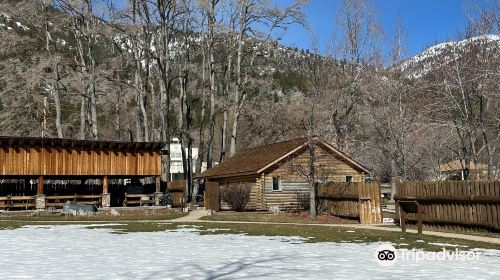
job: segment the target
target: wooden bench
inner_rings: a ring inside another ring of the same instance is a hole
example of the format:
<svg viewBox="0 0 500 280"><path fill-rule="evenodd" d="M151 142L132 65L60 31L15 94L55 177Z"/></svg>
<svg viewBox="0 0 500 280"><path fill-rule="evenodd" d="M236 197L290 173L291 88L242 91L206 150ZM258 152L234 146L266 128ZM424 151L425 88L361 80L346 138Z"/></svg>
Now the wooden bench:
<svg viewBox="0 0 500 280"><path fill-rule="evenodd" d="M0 197L0 208L8 209L11 208L34 208L36 205L34 196L3 196L5 197Z"/></svg>
<svg viewBox="0 0 500 280"><path fill-rule="evenodd" d="M124 207L135 205L134 206L140 205L138 206L154 206L156 203L154 194L131 194L125 193L125 196L123 204Z"/></svg>
<svg viewBox="0 0 500 280"><path fill-rule="evenodd" d="M399 210L400 214L400 218L401 228L402 232L406 232L406 224L407 214L410 213L416 213L417 215L417 230L418 234L422 234L423 226L423 207L416 199L414 200L398 200L397 203Z"/></svg>
<svg viewBox="0 0 500 280"><path fill-rule="evenodd" d="M46 206L49 207L62 207L66 204L77 204L96 205L101 205L102 198L101 195L60 195L62 196L57 195L55 196L46 196Z"/></svg>

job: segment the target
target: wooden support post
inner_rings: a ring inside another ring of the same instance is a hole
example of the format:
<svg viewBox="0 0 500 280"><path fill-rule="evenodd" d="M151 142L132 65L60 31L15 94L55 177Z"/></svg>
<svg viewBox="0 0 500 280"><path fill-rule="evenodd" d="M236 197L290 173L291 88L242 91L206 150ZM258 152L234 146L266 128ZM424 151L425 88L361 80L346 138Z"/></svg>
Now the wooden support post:
<svg viewBox="0 0 500 280"><path fill-rule="evenodd" d="M41 176L38 176L37 194L38 195L42 195L43 193L43 176L39 175Z"/></svg>
<svg viewBox="0 0 500 280"><path fill-rule="evenodd" d="M38 210L45 210L46 206L46 196L42 193L44 192L43 187L43 176L39 175L41 176L38 176L37 193L37 194L35 197L35 208Z"/></svg>
<svg viewBox="0 0 500 280"><path fill-rule="evenodd" d="M422 234L423 222L423 206L419 204L418 203L417 210L418 208L417 219L417 224L418 234Z"/></svg>
<svg viewBox="0 0 500 280"><path fill-rule="evenodd" d="M406 232L406 213L402 207L399 207L400 211L400 223L402 232Z"/></svg>
<svg viewBox="0 0 500 280"><path fill-rule="evenodd" d="M162 198L163 194L161 191L161 176L156 176L155 179L156 185L155 195L154 193L155 206L159 206Z"/></svg>
<svg viewBox="0 0 500 280"><path fill-rule="evenodd" d="M161 192L161 176L156 176L156 191L157 193Z"/></svg>
<svg viewBox="0 0 500 280"><path fill-rule="evenodd" d="M104 176L103 181L103 193L108 193L108 177L106 176Z"/></svg>
<svg viewBox="0 0 500 280"><path fill-rule="evenodd" d="M108 176L104 176L103 179L103 192L101 196L101 207L104 208L109 208L110 206L111 201L109 192L108 187Z"/></svg>

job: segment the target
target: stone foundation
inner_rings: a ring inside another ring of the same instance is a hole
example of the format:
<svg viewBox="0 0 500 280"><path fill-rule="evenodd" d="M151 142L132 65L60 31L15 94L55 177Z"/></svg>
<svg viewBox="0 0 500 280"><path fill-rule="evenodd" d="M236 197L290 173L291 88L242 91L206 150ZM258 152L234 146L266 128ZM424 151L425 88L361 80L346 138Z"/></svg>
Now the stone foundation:
<svg viewBox="0 0 500 280"><path fill-rule="evenodd" d="M42 194L40 195L36 195L35 198L35 206L36 210L45 210L46 206L46 195Z"/></svg>
<svg viewBox="0 0 500 280"><path fill-rule="evenodd" d="M155 202L155 206L159 206L160 205L160 201L163 195L163 193L161 192L155 192L154 196Z"/></svg>

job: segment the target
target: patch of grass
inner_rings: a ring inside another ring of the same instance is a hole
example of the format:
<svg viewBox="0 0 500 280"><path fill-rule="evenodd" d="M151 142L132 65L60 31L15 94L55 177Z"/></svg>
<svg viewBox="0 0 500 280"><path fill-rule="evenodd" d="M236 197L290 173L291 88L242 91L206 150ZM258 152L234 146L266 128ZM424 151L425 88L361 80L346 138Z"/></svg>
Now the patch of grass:
<svg viewBox="0 0 500 280"><path fill-rule="evenodd" d="M9 230L19 228L25 225L23 222L13 221L0 221L0 230Z"/></svg>
<svg viewBox="0 0 500 280"><path fill-rule="evenodd" d="M84 222L68 221L63 222L55 221L31 221L9 220L1 220L0 223L0 230L11 230L30 225L63 225L86 224L95 224L100 223L105 224L109 224L109 222L103 221L82 221Z"/></svg>
<svg viewBox="0 0 500 280"><path fill-rule="evenodd" d="M293 236L305 238L305 242L320 242L353 243L367 244L377 242L389 242L393 244L398 248L414 249L422 249L430 251L439 251L444 247L439 245L433 245L428 243L442 243L458 245L460 250L465 250L475 248L483 248L500 250L500 245L483 242L425 235L419 235L412 233L366 229L362 229L350 227L337 227L316 225L272 224L230 223L212 223L208 222L192 223L173 223L153 221L116 221L120 224L110 224L106 221L100 221L101 225L97 225L87 226L91 229L103 228L110 229L112 234L122 234L138 232L156 232L168 230L177 230L183 227L197 227L202 235L209 234L246 234L252 236ZM35 223L28 221L5 221L0 221L0 229L13 229L32 224L43 225L60 224L75 224L76 222L67 221L63 223L59 222L49 221ZM450 251L455 249L453 247L449 247Z"/></svg>
<svg viewBox="0 0 500 280"><path fill-rule="evenodd" d="M173 210L167 212L159 214L147 215L128 215L125 213L117 216L105 215L82 216L64 215L55 215L45 214L38 216L6 216L0 217L0 223L6 221L20 221L30 223L30 222L37 223L49 221L59 222L97 222L120 221L156 220L169 220L185 216L189 213L184 213Z"/></svg>
<svg viewBox="0 0 500 280"><path fill-rule="evenodd" d="M308 213L292 213L272 214L265 212L218 212L214 215L201 217L202 220L215 221L234 221L257 222L291 223L333 224L344 224L357 223L357 221L338 218L330 215L318 215L318 220L311 220Z"/></svg>
<svg viewBox="0 0 500 280"><path fill-rule="evenodd" d="M243 224L231 223L192 223L188 224L174 223L138 222L130 222L118 225L100 226L95 228L107 228L112 229L114 233L151 232L170 230L176 230L181 227L192 226L197 227L202 235L211 234L246 234L252 236L295 236L304 238L307 243L324 242L347 243L358 243L365 244L377 242L389 242L394 244L396 248L419 249L423 249L429 251L440 251L444 246L429 244L430 243L443 243L456 245L460 246L460 250L466 250L474 248L484 248L500 250L500 245L481 242L450 238L389 231L341 227L330 227L315 225L301 225L285 224L279 225L267 224L269 225L247 223ZM447 249L455 249L451 247Z"/></svg>
<svg viewBox="0 0 500 280"><path fill-rule="evenodd" d="M209 223L197 224L205 230L210 229L228 229L223 231L206 231L201 234L240 233L244 233L254 236L297 236L307 238L307 242L330 242L343 243L341 242L357 243L392 242L397 248L418 249L422 249L430 251L437 251L442 250L443 246L428 244L431 243L443 243L464 246L459 249L464 250L475 248L484 248L500 250L500 245L488 243L458 239L425 235L419 235L412 233L406 233L389 231L340 227L330 227L314 225L265 225L261 224Z"/></svg>
<svg viewBox="0 0 500 280"><path fill-rule="evenodd" d="M93 229L103 229L101 228L111 229L113 233L120 233L145 232L155 232L169 230L174 230L178 228L179 224L169 223L147 222L128 222L126 223L122 223L114 225L90 226L86 228Z"/></svg>
<svg viewBox="0 0 500 280"><path fill-rule="evenodd" d="M445 228L447 227L442 228L434 226L428 226L424 224L423 229L424 233L426 231L430 231L448 233L464 234L485 237L500 238L500 233L496 232L489 231L485 229L472 228L475 230L466 231L468 230ZM408 224L407 222L407 228L417 230L417 226L414 224ZM400 226L398 225L394 225L389 227L398 228L399 230Z"/></svg>

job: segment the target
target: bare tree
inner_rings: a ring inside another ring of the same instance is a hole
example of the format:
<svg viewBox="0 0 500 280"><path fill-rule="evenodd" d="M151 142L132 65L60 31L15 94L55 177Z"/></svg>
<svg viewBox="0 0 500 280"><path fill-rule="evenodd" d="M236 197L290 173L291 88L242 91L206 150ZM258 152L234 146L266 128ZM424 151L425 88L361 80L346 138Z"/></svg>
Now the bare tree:
<svg viewBox="0 0 500 280"><path fill-rule="evenodd" d="M289 25L295 23L304 23L301 7L305 2L301 0L297 1L282 9L268 6L267 1L251 0L241 0L237 2L237 11L239 15L237 19L237 47L235 71L235 83L233 113L233 120L230 145L229 156L234 155L236 151L237 137L240 116L243 107L247 98L247 90L251 82L250 78L258 52L256 47L244 47L249 41L251 46L253 42L265 42L270 39L276 29L284 29ZM258 23L267 26L262 34L256 32Z"/></svg>
<svg viewBox="0 0 500 280"><path fill-rule="evenodd" d="M216 39L216 25L217 21L216 16L217 5L219 4L219 0L209 0L201 2L201 6L205 15L207 26L207 33L205 43L207 64L206 64L209 83L208 87L210 100L209 117L209 134L206 154L207 164L207 168L211 168L212 166L213 149L215 137L216 113L216 90L217 92L216 83L215 47Z"/></svg>
<svg viewBox="0 0 500 280"><path fill-rule="evenodd" d="M157 18L157 22L153 22L157 29L156 32L158 37L154 55L156 61L157 69L159 75L160 91L161 121L162 125L161 129L162 141L170 144L171 132L170 122L171 90L171 83L176 78L172 76L171 69L173 57L170 45L175 40L174 36L176 24L178 23L178 17L180 13L177 4L175 0L157 0L153 6L155 10L150 12L148 18ZM169 181L170 167L170 155L168 152L163 158L163 168L162 173L164 176L165 181Z"/></svg>
<svg viewBox="0 0 500 280"><path fill-rule="evenodd" d="M422 158L414 155L417 151L421 151L417 145L423 141L417 135L423 133L419 129L417 109L416 111L414 99L416 85L407 79L407 78L397 66L403 59L406 55L406 34L401 22L401 17L396 18L396 30L393 42L393 47L390 55L391 65L395 66L383 76L381 78L373 72L374 79L369 80L371 91L365 96L368 102L371 119L371 125L374 129L373 138L373 144L380 150L381 164L389 163L387 175L391 177L398 176L404 180L408 180L409 172Z"/></svg>
<svg viewBox="0 0 500 280"><path fill-rule="evenodd" d="M183 162L184 178L187 182L188 191L187 194L188 201L195 202L197 191L194 187L193 176L193 157L192 153L193 147L193 137L192 133L194 100L193 95L188 92L189 88L188 85L190 81L192 64L191 59L194 43L191 37L191 33L195 28L194 23L193 6L190 0L184 0L180 2L182 12L179 19L181 25L179 29L181 33L176 56L178 57L179 85L180 96L179 100L180 106L179 117L180 137L181 151Z"/></svg>
<svg viewBox="0 0 500 280"><path fill-rule="evenodd" d="M457 143L457 154L464 164L462 168L466 171L471 170L471 161L475 165L475 179L479 179L481 174L477 171L483 151L487 151L486 156L488 160L488 177L492 178L496 151L499 144L498 99L498 94L495 90L498 86L498 46L489 44L489 37L475 37L476 39L469 37L460 48L454 48L450 50L452 56L457 58L451 61L444 60L439 65L439 71L434 72L435 85L434 90L438 99L431 106L435 111L432 115L434 124L449 126L456 133ZM467 173L464 179L468 179Z"/></svg>
<svg viewBox="0 0 500 280"><path fill-rule="evenodd" d="M136 135L137 141L149 141L149 131L148 116L146 110L146 105L145 101L146 97L146 91L149 85L149 74L151 69L150 60L150 49L153 44L153 31L150 27L149 16L149 7L144 3L140 3L137 1L132 1L132 36L127 38L130 45L129 49L132 53L135 66L134 81L134 85L136 93L136 111L137 115L136 122ZM145 82L143 81L144 72L146 75ZM141 17L145 21L140 24Z"/></svg>
<svg viewBox="0 0 500 280"><path fill-rule="evenodd" d="M363 76L372 66L376 66L379 61L379 52L378 45L381 29L376 16L376 10L373 5L369 0L361 0L347 1L341 3L338 13L337 20L337 24L340 30L340 45L334 43L332 58L340 60L340 65L334 65L331 69L331 103L330 124L332 129L332 133L335 137L337 147L344 150L349 150L349 135L352 135L357 124L357 110L364 94L361 80Z"/></svg>
<svg viewBox="0 0 500 280"><path fill-rule="evenodd" d="M44 0L38 0L41 13L43 16L43 22L45 34L45 49L47 53L52 64L51 66L53 75L50 79L46 88L48 92L49 92L53 99L55 111L55 124L57 132L57 136L60 138L64 138L61 117L61 106L60 81L59 58L56 54L56 50L55 49L56 45L52 37L51 30L51 25L49 22L49 8L52 1Z"/></svg>
<svg viewBox="0 0 500 280"><path fill-rule="evenodd" d="M96 73L95 47L97 39L96 27L99 21L94 14L94 1L90 0L56 0L57 6L72 16L73 22L71 26L73 35L76 42L76 53L74 60L83 76L82 83L80 113L80 126L79 139L85 139L87 132L87 121L90 125L90 130L92 139L99 139L99 129L97 111Z"/></svg>

